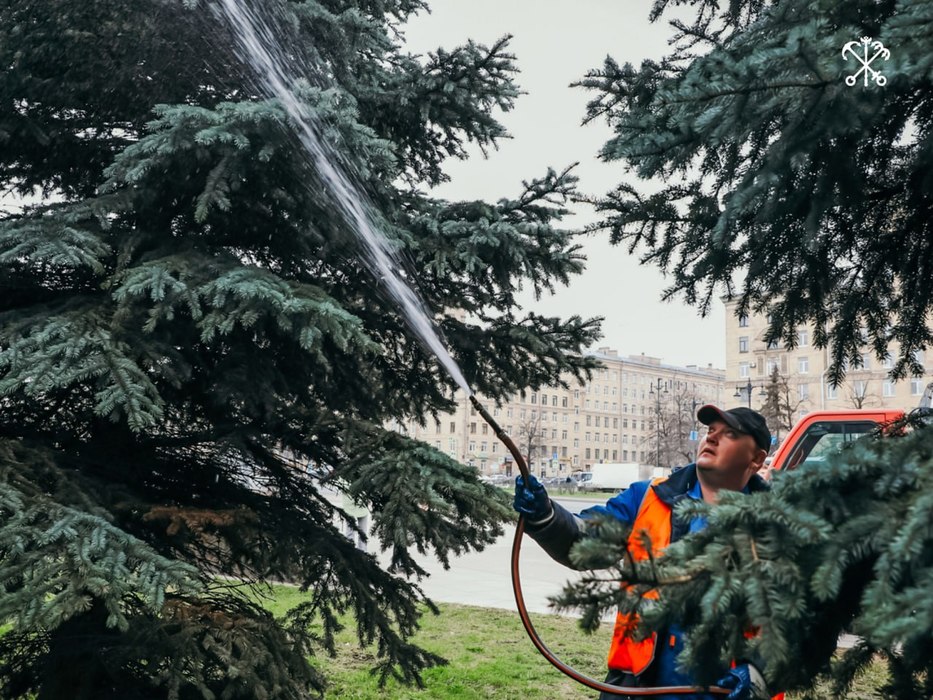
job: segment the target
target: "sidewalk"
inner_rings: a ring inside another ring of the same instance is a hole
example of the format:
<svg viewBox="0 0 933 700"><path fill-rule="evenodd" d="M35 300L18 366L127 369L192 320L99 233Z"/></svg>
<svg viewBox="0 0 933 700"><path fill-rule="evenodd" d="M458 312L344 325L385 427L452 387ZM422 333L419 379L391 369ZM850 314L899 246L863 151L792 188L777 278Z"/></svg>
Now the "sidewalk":
<svg viewBox="0 0 933 700"><path fill-rule="evenodd" d="M417 562L431 575L419 583L427 596L435 601L516 610L511 580L510 561L514 530L510 528L498 541L481 552L469 553L451 561L450 569L445 570L435 558L416 555ZM564 584L579 575L553 562L530 538L524 537L520 567L523 594L528 611L554 614L546 599L559 593ZM379 560L386 564L388 558L384 553Z"/></svg>

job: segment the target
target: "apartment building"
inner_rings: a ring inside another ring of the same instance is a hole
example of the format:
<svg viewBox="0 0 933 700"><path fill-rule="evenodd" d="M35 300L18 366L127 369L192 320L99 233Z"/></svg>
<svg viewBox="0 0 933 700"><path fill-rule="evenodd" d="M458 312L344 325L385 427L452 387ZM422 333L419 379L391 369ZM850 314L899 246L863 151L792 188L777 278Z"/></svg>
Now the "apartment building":
<svg viewBox="0 0 933 700"><path fill-rule="evenodd" d="M726 391L728 406L749 405L749 388L751 388L750 405L757 409L764 404L766 386L775 368L788 386L788 405L793 411L795 420L811 411L823 409L843 409L887 407L909 410L916 407L926 385L933 380L933 363L921 353L916 357L924 367L923 375L894 382L889 376L892 360L879 361L867 346L857 366L848 367L844 382L835 387L827 380L828 350L813 347L813 325L801 325L797 330L797 346L791 350L780 343L767 344L764 340L769 322L765 315L735 316L737 301L726 301ZM891 356L897 356L897 345L892 343Z"/></svg>
<svg viewBox="0 0 933 700"><path fill-rule="evenodd" d="M602 363L588 382L581 383L571 378L567 379L568 388L550 387L515 395L498 407L490 400L478 397L502 428L511 436L536 475L563 477L599 462L636 462L649 465L660 463L665 453L657 449L671 430L669 417L674 409L678 411L678 438L695 441L694 416L688 414L704 403L723 403L725 371L708 367L667 365L658 358L642 355L620 357L616 350L605 347L588 354ZM456 460L475 466L484 474L513 474L512 457L462 393L458 391L456 412L441 416L438 421L429 416L425 427L412 422L394 427L445 452Z"/></svg>

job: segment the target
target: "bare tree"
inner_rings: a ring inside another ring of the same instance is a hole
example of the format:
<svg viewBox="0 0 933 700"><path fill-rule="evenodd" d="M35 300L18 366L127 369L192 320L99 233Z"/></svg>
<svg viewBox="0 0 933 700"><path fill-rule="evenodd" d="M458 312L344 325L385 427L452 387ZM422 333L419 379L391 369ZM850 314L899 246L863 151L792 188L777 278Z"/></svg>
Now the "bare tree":
<svg viewBox="0 0 933 700"><path fill-rule="evenodd" d="M536 456L546 453L546 446L544 442L544 435L541 428L541 414L535 410L531 410L525 418L521 418L517 425L517 445L524 455L530 470Z"/></svg>
<svg viewBox="0 0 933 700"><path fill-rule="evenodd" d="M696 410L704 401L685 385L678 389L671 389L655 407L655 416L650 425L650 433L646 440L652 455L656 457L656 463L663 467L671 467L692 462L696 455L696 441L690 439L691 433L697 429Z"/></svg>
<svg viewBox="0 0 933 700"><path fill-rule="evenodd" d="M875 405L879 402L879 397L869 390L869 380L855 380L846 383L846 392L848 401L854 408L859 409Z"/></svg>

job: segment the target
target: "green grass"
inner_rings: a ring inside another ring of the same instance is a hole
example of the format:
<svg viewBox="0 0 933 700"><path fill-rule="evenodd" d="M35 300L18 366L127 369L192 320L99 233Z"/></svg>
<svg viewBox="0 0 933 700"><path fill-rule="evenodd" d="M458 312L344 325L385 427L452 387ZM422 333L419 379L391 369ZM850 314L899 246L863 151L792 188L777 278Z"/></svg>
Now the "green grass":
<svg viewBox="0 0 933 700"><path fill-rule="evenodd" d="M313 661L327 674L331 685L326 697L356 700L383 698L390 700L488 699L493 700L550 700L556 698L591 700L597 693L572 681L550 665L531 644L515 612L504 610L440 603L441 615L424 614L420 630L411 641L448 659L449 665L427 670L423 675L425 689L403 686L392 680L382 690L370 672L375 662L374 650L359 648L351 624L339 635L336 659L322 657ZM587 635L580 630L576 620L550 615L532 615L532 620L545 643L564 662L586 674L601 680L605 673L605 662L612 626L607 624L594 635ZM877 690L885 680L884 668L877 663L857 684L846 700L872 700L883 697ZM301 601L303 596L295 588L275 587L274 597L266 606L279 616ZM801 695L788 694L788 700L800 699ZM822 697L832 698L828 688Z"/></svg>
<svg viewBox="0 0 933 700"><path fill-rule="evenodd" d="M391 679L383 690L370 671L375 662L374 650L359 648L351 623L338 637L336 659L323 657L314 661L327 675L331 685L326 697L354 699L385 698L393 700L474 699L514 700L586 699L594 697L594 693L568 679L541 657L528 638L516 613L502 610L440 603L441 615L424 614L420 630L411 641L448 659L449 665L426 670L423 675L425 689L404 686ZM548 615L532 615L533 622L547 645L567 663L599 679L603 678L611 626L595 635L584 635L574 620ZM278 616L301 600L301 593L286 587L276 587L275 598L266 606Z"/></svg>

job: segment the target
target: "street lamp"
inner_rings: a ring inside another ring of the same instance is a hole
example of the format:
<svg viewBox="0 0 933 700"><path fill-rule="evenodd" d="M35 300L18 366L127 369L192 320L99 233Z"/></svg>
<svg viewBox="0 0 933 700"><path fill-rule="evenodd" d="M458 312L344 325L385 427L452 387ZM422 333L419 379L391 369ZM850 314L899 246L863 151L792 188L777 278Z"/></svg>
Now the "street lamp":
<svg viewBox="0 0 933 700"><path fill-rule="evenodd" d="M656 447L655 464L656 468L660 468L660 421L660 406L662 393L666 395L668 391L664 385L662 378L658 377L655 383L650 386L649 395L655 396L656 406Z"/></svg>
<svg viewBox="0 0 933 700"><path fill-rule="evenodd" d="M735 393L732 395L736 398L741 398L743 395L743 391L747 401L748 408L751 408L751 396L753 388L760 388L759 397L767 397L767 392L764 384L760 385L753 385L749 378L746 385L742 386L742 385L737 386Z"/></svg>

